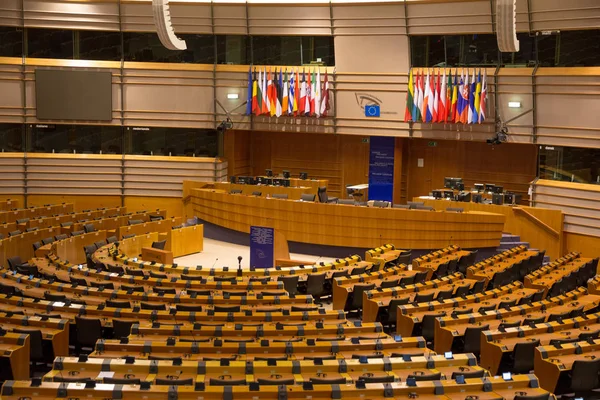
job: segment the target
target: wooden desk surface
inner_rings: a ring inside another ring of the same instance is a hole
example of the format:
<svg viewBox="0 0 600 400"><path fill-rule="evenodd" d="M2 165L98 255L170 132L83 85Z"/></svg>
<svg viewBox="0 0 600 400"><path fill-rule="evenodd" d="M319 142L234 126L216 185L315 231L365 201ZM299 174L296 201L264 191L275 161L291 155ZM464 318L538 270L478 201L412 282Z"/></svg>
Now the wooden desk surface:
<svg viewBox="0 0 600 400"><path fill-rule="evenodd" d="M386 209L367 207L347 207L342 205L267 199L263 197L232 195L219 191L203 189L191 189L191 201L195 215L207 221L223 227L247 233L252 225L271 226L283 233L287 240L305 243L355 247L376 247L383 243L394 243L397 248L424 249L440 248L446 246L450 236L457 245L467 248L494 247L499 245L504 222L504 215L488 213L465 213L433 212L420 210Z"/></svg>
<svg viewBox="0 0 600 400"><path fill-rule="evenodd" d="M540 273L527 275L524 280L526 287L530 287L540 289L545 289L547 293L552 286L557 282L568 275L577 271L584 266L587 262L592 260L589 258L577 258L562 264L553 266L544 271L540 271Z"/></svg>
<svg viewBox="0 0 600 400"><path fill-rule="evenodd" d="M397 314L397 333L404 335L411 335L416 325L422 323L424 315L438 314L451 315L453 311L463 311L472 310L472 313L476 313L479 307L492 307L496 308L500 303L519 299L535 292L535 290L529 289L517 289L513 285L509 285L493 291L488 291L482 294L470 295L463 299L451 299L442 303L436 301L427 303L422 303L415 306L410 305L398 307Z"/></svg>
<svg viewBox="0 0 600 400"><path fill-rule="evenodd" d="M509 322L542 316L546 316L563 312L570 311L583 307L587 310L591 309L599 304L600 297L593 295L587 295L583 289L578 289L564 295L558 296L548 301L548 299L528 305L524 305L512 307L508 310L497 310L470 314L460 315L456 318L452 317L446 317L435 320L435 348L438 353L450 350L455 337L459 337L463 335L467 327L472 326L490 325L489 330L493 330L497 328L503 320Z"/></svg>
<svg viewBox="0 0 600 400"><path fill-rule="evenodd" d="M380 288L370 291L364 292L363 303L363 319L366 323L367 320L375 321L381 308L387 307L392 299L400 298L408 296L413 298L416 293L428 293L432 290L440 290L447 289L447 285L458 285L462 280L462 274L458 273L438 279L411 285L407 285L403 288L399 287L382 289Z"/></svg>
<svg viewBox="0 0 600 400"><path fill-rule="evenodd" d="M417 265L413 265L413 269L419 271L428 271L428 274L426 278L429 281L432 277L434 272L438 269L440 265L445 264L453 260L460 260L460 257L467 256L472 252L463 250L458 251L444 255L438 258L432 259L428 261L421 262Z"/></svg>
<svg viewBox="0 0 600 400"><path fill-rule="evenodd" d="M3 357L8 358L13 378L19 380L29 379L30 341L30 335L18 333L6 332L0 336L0 355Z"/></svg>
<svg viewBox="0 0 600 400"><path fill-rule="evenodd" d="M392 397L396 399L412 399L416 393L419 399L463 399L468 395L483 396L477 398L489 398L486 393L498 393L495 397L504 396L508 399L514 398L516 391L528 394L544 394L544 391L536 388L537 380L533 375L518 375L508 382L504 382L500 377L466 379L465 384L458 384L453 381L421 381L411 388L401 381L388 384L367 384L365 389L359 389L354 385L341 385L339 393L342 399L366 398L376 400L382 400ZM37 399L56 399L59 388L67 390L70 397L85 398L114 398L116 389L118 395L128 399L164 399L171 395L183 400L197 399L199 394L193 386L152 385L148 390L140 390L140 385L125 385L117 387L113 385L97 385L93 388L86 388L84 383L43 382L39 387L32 388L30 382L10 381L3 386L1 398L14 400L33 395ZM249 391L247 386L220 387L216 386L207 386L201 393L202 398L209 400L223 399L224 392L228 391L236 399L277 400L280 396L279 386L262 385L259 391ZM312 398L321 400L330 399L332 395L332 385L315 384L310 393ZM286 391L287 398L297 400L306 398L306 391L300 386L287 386ZM440 385L445 395L435 395ZM389 390L384 396L384 389Z"/></svg>
<svg viewBox="0 0 600 400"><path fill-rule="evenodd" d="M261 192L261 197L273 196L275 194L287 194L289 200L299 200L303 194L311 194L317 196L318 187L287 187L266 185L233 184L226 182L215 182L214 186L216 190L221 190L226 193L228 193L232 190L241 190L243 196L251 196L253 192Z"/></svg>
<svg viewBox="0 0 600 400"><path fill-rule="evenodd" d="M93 258L96 262L100 262L106 265L114 265L142 268L160 273L172 273L192 275L207 277L214 276L239 278L237 269L231 268L211 268L176 266L167 264L163 265L149 262L121 255L113 257L108 253L113 251L112 246L108 245L101 248L94 253ZM308 274L325 273L333 274L336 270L346 269L355 266L370 266L372 263L361 262L359 256L355 255L327 263L322 263L318 265L304 266L267 268L252 270L246 269L242 270L242 277L260 278L265 277L271 277L276 280L278 276L298 275L300 281L307 279ZM138 240L140 236L134 238L123 240L123 242Z"/></svg>
<svg viewBox="0 0 600 400"><path fill-rule="evenodd" d="M516 253L514 252L506 251L490 259L482 261L471 267L467 268L467 277L473 279L481 280L484 279L488 282L493 278L495 274L510 268L514 265L530 258L538 254L538 251L526 250L524 247L520 252Z"/></svg>

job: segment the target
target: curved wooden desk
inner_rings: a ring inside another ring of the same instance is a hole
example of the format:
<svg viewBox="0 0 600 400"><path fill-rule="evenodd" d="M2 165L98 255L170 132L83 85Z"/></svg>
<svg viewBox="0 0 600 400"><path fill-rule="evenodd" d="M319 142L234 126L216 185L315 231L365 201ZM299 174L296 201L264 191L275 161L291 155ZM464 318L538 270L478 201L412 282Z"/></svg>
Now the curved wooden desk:
<svg viewBox="0 0 600 400"><path fill-rule="evenodd" d="M241 195L231 195L221 190L207 189L191 189L191 199L194 215L208 222L227 228L248 233L251 225L272 227L283 233L288 241L325 245L367 248L376 247L384 243L394 243L397 248L412 249L436 249L452 244L465 248L495 247L499 245L505 218L504 215L482 212L457 213L399 209L386 209L272 199Z"/></svg>

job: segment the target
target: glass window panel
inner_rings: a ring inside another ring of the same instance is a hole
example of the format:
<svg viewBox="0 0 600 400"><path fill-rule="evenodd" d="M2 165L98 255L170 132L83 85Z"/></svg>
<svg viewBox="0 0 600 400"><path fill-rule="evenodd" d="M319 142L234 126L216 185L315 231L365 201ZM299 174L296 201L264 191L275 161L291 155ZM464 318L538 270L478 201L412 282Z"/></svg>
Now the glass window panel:
<svg viewBox="0 0 600 400"><path fill-rule="evenodd" d="M47 29L27 28L26 34L27 36L27 56L33 58L45 58L68 59L73 59L74 54L73 45L73 31L69 30Z"/></svg>
<svg viewBox="0 0 600 400"><path fill-rule="evenodd" d="M444 66L446 61L445 56L445 41L443 36L433 35L435 36L429 36L428 51L428 55L427 66Z"/></svg>
<svg viewBox="0 0 600 400"><path fill-rule="evenodd" d="M462 49L464 44L464 37L459 35L444 36L445 42L446 64L451 67L455 67L459 66L464 65L464 61L462 57L463 53Z"/></svg>
<svg viewBox="0 0 600 400"><path fill-rule="evenodd" d="M126 131L127 153L148 155L197 156L215 157L217 154L218 142L217 144L217 130L201 129L148 127L150 128L138 128L128 127Z"/></svg>
<svg viewBox="0 0 600 400"><path fill-rule="evenodd" d="M527 33L518 33L517 35L520 45L519 52L513 53L501 53L503 65L510 65L516 67L534 66L536 61L535 46L535 37L531 36Z"/></svg>
<svg viewBox="0 0 600 400"><path fill-rule="evenodd" d="M428 36L410 36L411 58L411 65L415 67L419 67L426 66L427 52L427 46Z"/></svg>
<svg viewBox="0 0 600 400"><path fill-rule="evenodd" d="M91 31L75 31L78 54L75 55L75 58L85 60L121 61L121 32Z"/></svg>
<svg viewBox="0 0 600 400"><path fill-rule="evenodd" d="M537 50L538 60L539 66L544 67L552 67L556 65L556 57L557 35L545 36L540 35L536 37L537 45Z"/></svg>
<svg viewBox="0 0 600 400"><path fill-rule="evenodd" d="M579 31L560 31L560 44L559 59L556 64L560 66L575 67L600 66L600 30L583 30Z"/></svg>
<svg viewBox="0 0 600 400"><path fill-rule="evenodd" d="M475 66L495 66L498 62L498 57L499 53L497 43L496 35L487 35L476 34L472 35L464 35L464 59L466 65Z"/></svg>
<svg viewBox="0 0 600 400"><path fill-rule="evenodd" d="M21 57L23 50L23 29L15 27L0 27L0 56L7 57Z"/></svg>
<svg viewBox="0 0 600 400"><path fill-rule="evenodd" d="M549 146L540 146L539 159L539 163L540 169L539 174L540 178L544 179L600 184L600 149L590 148L580 148Z"/></svg>
<svg viewBox="0 0 600 400"><path fill-rule="evenodd" d="M22 124L18 124L0 123L0 152L24 152L24 127Z"/></svg>
<svg viewBox="0 0 600 400"><path fill-rule="evenodd" d="M59 153L86 153L97 154L101 151L105 154L120 154L122 146L122 128L118 126L67 125L38 124L36 125L28 125L29 133L31 139L30 143L30 151L34 152Z"/></svg>
<svg viewBox="0 0 600 400"><path fill-rule="evenodd" d="M302 65L303 62L301 49L302 37L276 36L252 36L253 46L253 63L257 65Z"/></svg>
<svg viewBox="0 0 600 400"><path fill-rule="evenodd" d="M211 35L198 35L186 34L178 36L186 40L187 49L183 51L175 51L166 49L160 42L157 34L153 33L123 32L124 50L124 61L154 62L191 63L211 64L215 62L214 45L214 37Z"/></svg>
<svg viewBox="0 0 600 400"><path fill-rule="evenodd" d="M236 35L217 35L217 63L222 64L230 64L243 65L250 64L250 50L249 46L250 40L248 36Z"/></svg>
<svg viewBox="0 0 600 400"><path fill-rule="evenodd" d="M308 64L312 62L317 62L320 58L323 65L332 66L336 65L335 64L334 45L333 36L316 36L314 37L302 37L302 47L303 63Z"/></svg>

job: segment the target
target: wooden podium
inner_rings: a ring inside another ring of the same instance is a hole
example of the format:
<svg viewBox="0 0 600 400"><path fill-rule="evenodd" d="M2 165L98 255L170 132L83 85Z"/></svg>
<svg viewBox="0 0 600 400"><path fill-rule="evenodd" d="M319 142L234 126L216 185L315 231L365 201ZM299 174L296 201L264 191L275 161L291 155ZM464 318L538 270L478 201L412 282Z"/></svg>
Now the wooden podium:
<svg viewBox="0 0 600 400"><path fill-rule="evenodd" d="M142 260L151 262L153 261L160 264L173 264L173 252L166 250L161 250L150 247L144 247L140 250L142 250Z"/></svg>
<svg viewBox="0 0 600 400"><path fill-rule="evenodd" d="M274 232L274 249L273 253L274 255L273 266L289 267L293 266L304 265L311 265L315 264L311 261L299 260L294 260L290 259L290 256L288 243L284 235L280 231L276 230Z"/></svg>

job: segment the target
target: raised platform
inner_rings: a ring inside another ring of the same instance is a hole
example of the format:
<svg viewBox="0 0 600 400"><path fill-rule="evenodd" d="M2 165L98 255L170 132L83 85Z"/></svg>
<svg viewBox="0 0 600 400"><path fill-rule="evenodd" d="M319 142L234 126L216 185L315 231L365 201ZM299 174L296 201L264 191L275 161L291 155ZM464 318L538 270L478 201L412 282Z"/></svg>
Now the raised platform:
<svg viewBox="0 0 600 400"><path fill-rule="evenodd" d="M396 247L419 250L440 249L452 243L464 248L495 248L499 246L504 224L504 215L476 211L464 213L457 213L441 211L435 212L422 210L388 209L284 200L242 195L232 195L222 191L211 189L190 189L190 213L207 222L242 233L248 233L251 226L270 226L281 232L289 242L294 242L315 245L346 247L363 249L376 247L383 243L393 243Z"/></svg>

